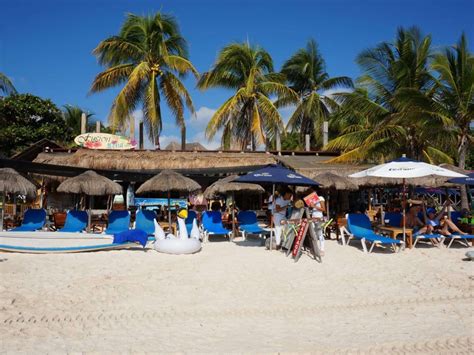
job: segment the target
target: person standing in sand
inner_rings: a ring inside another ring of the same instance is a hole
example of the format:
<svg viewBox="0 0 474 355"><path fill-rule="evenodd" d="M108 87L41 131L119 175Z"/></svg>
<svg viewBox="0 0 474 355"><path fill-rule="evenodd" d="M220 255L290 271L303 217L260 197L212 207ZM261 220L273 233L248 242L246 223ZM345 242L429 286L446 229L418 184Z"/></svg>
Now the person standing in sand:
<svg viewBox="0 0 474 355"><path fill-rule="evenodd" d="M324 197L320 195L318 195L318 201L314 203L313 203L308 207L312 208L312 215L311 213L312 218L317 220L319 222L323 222L324 218L324 214L326 211L326 206ZM324 255L325 247L325 239L324 235L323 230L322 228L316 228L317 237L318 237L320 244L320 252L322 256Z"/></svg>
<svg viewBox="0 0 474 355"><path fill-rule="evenodd" d="M274 225L275 227L275 232L276 246L280 246L281 241L281 237L283 230L282 221L286 220L287 209L291 202L292 195L291 191L287 189L281 196L275 199L274 205L272 209Z"/></svg>

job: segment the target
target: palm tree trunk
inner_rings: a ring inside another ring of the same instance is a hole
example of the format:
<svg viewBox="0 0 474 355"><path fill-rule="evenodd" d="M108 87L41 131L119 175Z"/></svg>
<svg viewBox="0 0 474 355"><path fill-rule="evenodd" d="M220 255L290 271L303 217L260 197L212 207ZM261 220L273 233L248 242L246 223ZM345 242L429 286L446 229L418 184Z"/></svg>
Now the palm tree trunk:
<svg viewBox="0 0 474 355"><path fill-rule="evenodd" d="M466 134L462 134L459 145L458 150L458 167L464 169L465 169L466 158L468 147L468 142ZM460 191L461 195L461 208L464 209L469 209L469 205L468 198L467 189L466 185L461 185Z"/></svg>

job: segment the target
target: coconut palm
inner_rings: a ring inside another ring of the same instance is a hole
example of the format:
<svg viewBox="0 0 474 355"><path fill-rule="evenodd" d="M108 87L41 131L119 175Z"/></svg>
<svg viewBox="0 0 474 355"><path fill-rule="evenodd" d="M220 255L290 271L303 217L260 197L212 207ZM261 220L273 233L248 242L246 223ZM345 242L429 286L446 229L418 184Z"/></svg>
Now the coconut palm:
<svg viewBox="0 0 474 355"><path fill-rule="evenodd" d="M14 94L17 92L10 79L5 75L1 73L0 74L0 93L4 93L6 95Z"/></svg>
<svg viewBox="0 0 474 355"><path fill-rule="evenodd" d="M140 16L129 14L118 35L110 37L99 43L93 52L97 56L99 63L105 66L106 70L97 75L92 85L91 92L97 92L120 85L124 85L113 103L109 118L113 129L123 125L131 113L141 103L143 107L143 113L144 121L151 139L157 144L162 127L161 102L162 96L173 114L179 126L184 127L184 112L185 106L194 114L194 109L191 97L181 80L186 74L191 73L198 77L197 71L188 59L186 42L181 35L176 20L171 16L159 12L151 16Z"/></svg>
<svg viewBox="0 0 474 355"><path fill-rule="evenodd" d="M284 96L296 98L295 92L287 87L284 82L284 77L280 74L274 73L273 62L269 53L259 46L252 46L248 43L234 43L222 48L211 70L203 74L198 83L198 87L203 90L219 87L235 90L234 94L219 107L212 117L206 129L206 137L213 138L217 132L222 129L222 146L228 150L232 141L237 143L244 150L250 144L254 151L257 145L265 143L275 135L276 131L283 131L284 125L281 117L270 96Z"/></svg>
<svg viewBox="0 0 474 355"><path fill-rule="evenodd" d="M473 142L473 137L470 128L470 124L474 119L474 55L469 51L466 37L463 33L456 46L448 48L442 53L436 56L432 64L432 68L438 73L440 82L440 92L435 98L434 115L441 115L449 120L449 126L453 128L457 137L457 154L458 166L464 169L466 161L467 154Z"/></svg>
<svg viewBox="0 0 474 355"><path fill-rule="evenodd" d="M82 113L85 111L78 106L68 105L64 106L63 114L66 124L74 136L81 134L81 127ZM86 113L87 123L88 121L88 128L87 126L88 131L95 131L95 125L89 123L89 119L95 114L88 112L90 113Z"/></svg>
<svg viewBox="0 0 474 355"><path fill-rule="evenodd" d="M449 137L444 130L446 120L441 117L413 111L407 103L415 96L433 99L437 88L436 81L430 71L429 62L432 57L430 36L423 36L417 28L404 29L400 28L393 43L384 42L372 49L365 50L358 56L357 61L365 73L358 81L360 88L354 92L336 95L336 99L341 103L341 107L335 115L333 121L354 122L345 127L340 136L330 141L325 149L332 150L340 150L344 153L333 161L342 162L368 160L381 161L399 156L406 152L410 157L431 162L452 162L451 157L443 151L442 147Z"/></svg>
<svg viewBox="0 0 474 355"><path fill-rule="evenodd" d="M348 77L333 77L332 79L326 71L324 60L318 50L317 43L313 40L309 40L305 48L300 49L289 59L285 62L281 71L286 77L292 88L298 95L297 101L285 98L280 99L276 104L282 106L290 104L297 107L288 122L288 128L295 132L300 132L302 140L306 134L312 135L317 145L321 144L322 131L323 121L327 120L331 111L337 104L333 101L331 97L324 94L327 90L339 88L340 87L349 88L353 87L352 79Z"/></svg>

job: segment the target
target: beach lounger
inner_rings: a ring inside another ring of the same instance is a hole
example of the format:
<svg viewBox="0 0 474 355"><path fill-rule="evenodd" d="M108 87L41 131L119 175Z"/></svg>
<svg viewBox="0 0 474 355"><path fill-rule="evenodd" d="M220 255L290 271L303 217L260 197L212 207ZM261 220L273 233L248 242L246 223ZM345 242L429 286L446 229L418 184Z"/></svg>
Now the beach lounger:
<svg viewBox="0 0 474 355"><path fill-rule="evenodd" d="M88 219L88 215L86 211L70 210L66 216L64 227L57 230L60 232L81 232L87 228Z"/></svg>
<svg viewBox="0 0 474 355"><path fill-rule="evenodd" d="M459 241L464 242L467 247L470 247L469 240L471 241L474 240L474 235L469 235L453 234L449 236L443 236L446 238L443 240L449 240L449 242L447 246L447 248L450 248L454 242L455 241Z"/></svg>
<svg viewBox="0 0 474 355"><path fill-rule="evenodd" d="M253 211L242 211L238 213L237 218L239 224L239 228L241 232L244 239L245 239L246 234L254 234L260 237L265 234L269 232L261 228L258 224L256 213Z"/></svg>
<svg viewBox="0 0 474 355"><path fill-rule="evenodd" d="M14 228L10 230L15 232L20 231L35 231L43 228L45 224L46 220L46 211L43 209L29 209L25 211L23 220L21 226Z"/></svg>
<svg viewBox="0 0 474 355"><path fill-rule="evenodd" d="M105 234L109 234L114 235L120 233L129 229L130 223L130 213L127 211L111 211L108 217L108 226L106 230L105 229Z"/></svg>
<svg viewBox="0 0 474 355"><path fill-rule="evenodd" d="M193 222L197 217L197 213L194 211L189 209L187 218L185 219L185 223L188 234L189 236L191 233L191 231L193 226Z"/></svg>
<svg viewBox="0 0 474 355"><path fill-rule="evenodd" d="M146 232L148 236L154 236L155 230L154 220L156 219L156 214L154 211L146 210L139 210L136 214L135 229L142 230Z"/></svg>
<svg viewBox="0 0 474 355"><path fill-rule="evenodd" d="M375 245L390 245L396 252L396 247L399 246L400 251L404 246L404 242L402 241L390 238L377 234L372 230L369 218L364 214L349 214L348 218L347 223L349 233L348 239L343 243L349 245L351 238L359 239L363 248L364 252L368 253L372 252ZM369 250L367 250L366 242L370 242L371 246Z"/></svg>
<svg viewBox="0 0 474 355"><path fill-rule="evenodd" d="M415 248L416 245L419 240L429 240L435 246L439 246L438 247L442 245L445 238L445 236L438 234L416 234L416 232L413 236L413 240L414 240L413 244L413 248ZM433 242L433 239L435 239L439 242L438 243L437 245Z"/></svg>
<svg viewBox="0 0 474 355"><path fill-rule="evenodd" d="M204 241L208 242L209 235L223 235L228 236L230 241L231 237L232 231L229 230L223 227L222 220L222 214L218 211L207 211L203 213L202 220L202 225L204 236Z"/></svg>

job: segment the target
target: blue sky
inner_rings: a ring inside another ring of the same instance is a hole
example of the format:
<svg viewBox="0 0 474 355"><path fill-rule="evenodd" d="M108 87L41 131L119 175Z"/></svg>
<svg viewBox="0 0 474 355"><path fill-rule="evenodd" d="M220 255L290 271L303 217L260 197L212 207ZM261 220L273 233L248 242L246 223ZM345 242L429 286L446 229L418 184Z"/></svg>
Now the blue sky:
<svg viewBox="0 0 474 355"><path fill-rule="evenodd" d="M355 78L361 73L353 60L359 52L380 42L393 39L398 26L418 25L425 33L432 33L434 47L455 44L463 30L467 34L472 50L474 38L474 0L400 0L352 0L291 0L234 1L204 0L145 1L137 0L29 0L0 0L0 71L12 78L18 90L51 99L58 105L74 104L95 113L98 118L105 121L117 90L113 89L99 94L87 95L93 79L101 69L91 52L100 41L118 32L126 13L147 14L160 10L174 15L179 21L183 35L189 43L190 58L200 72L208 70L220 49L229 42L249 40L264 47L273 57L276 69L299 48L303 47L309 38L315 38L326 61L328 71L331 76L346 75ZM216 89L202 92L195 89L195 81L190 78L185 81L195 103L198 117L192 119L188 113L188 141L198 141L210 147L218 147L218 137L209 143L205 140L203 130L212 113L232 92ZM179 133L167 108L163 106L164 128L162 134L162 146L171 140L178 140ZM289 115L289 110L281 112L284 117Z"/></svg>

